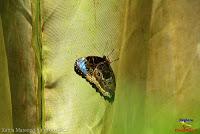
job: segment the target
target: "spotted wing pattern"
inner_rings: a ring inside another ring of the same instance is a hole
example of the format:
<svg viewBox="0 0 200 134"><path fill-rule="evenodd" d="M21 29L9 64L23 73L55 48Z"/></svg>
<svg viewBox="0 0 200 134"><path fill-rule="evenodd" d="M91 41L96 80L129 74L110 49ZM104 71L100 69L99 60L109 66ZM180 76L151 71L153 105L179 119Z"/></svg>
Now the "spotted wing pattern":
<svg viewBox="0 0 200 134"><path fill-rule="evenodd" d="M76 60L74 67L75 72L79 75L81 76L89 82L92 86L92 87L96 89L96 91L100 93L104 98L110 102L114 102L116 84L115 80L115 76L113 71L110 65L110 63L105 56L103 57L93 56L89 56L87 57L83 57Z"/></svg>

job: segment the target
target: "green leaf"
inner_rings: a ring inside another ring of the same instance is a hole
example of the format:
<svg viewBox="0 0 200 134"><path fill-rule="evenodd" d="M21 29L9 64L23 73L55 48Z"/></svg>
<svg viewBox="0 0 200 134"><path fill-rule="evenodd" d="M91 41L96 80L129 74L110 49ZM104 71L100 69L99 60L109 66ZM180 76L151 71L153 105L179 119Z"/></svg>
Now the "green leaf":
<svg viewBox="0 0 200 134"><path fill-rule="evenodd" d="M3 32L1 16L0 17L0 108L0 120L1 118L0 125L0 130L2 133L2 128L12 128L12 106L10 90L9 76L8 71L7 57L5 48Z"/></svg>
<svg viewBox="0 0 200 134"><path fill-rule="evenodd" d="M38 78L35 56L35 53L31 44L32 38L32 29L30 17L31 17L31 4L29 0L25 1L18 0L1 1L2 5L1 12L2 23L2 27L1 32L3 31L4 44L6 49L8 68L7 67L9 77L10 89L12 104L12 112L13 128L33 128L37 127L39 119L37 115L38 110L37 103Z"/></svg>

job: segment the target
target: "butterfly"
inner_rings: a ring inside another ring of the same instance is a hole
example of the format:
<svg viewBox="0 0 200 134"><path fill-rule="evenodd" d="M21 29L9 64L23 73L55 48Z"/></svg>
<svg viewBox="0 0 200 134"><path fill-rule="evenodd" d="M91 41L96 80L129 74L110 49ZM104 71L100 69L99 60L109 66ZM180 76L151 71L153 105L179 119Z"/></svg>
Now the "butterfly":
<svg viewBox="0 0 200 134"><path fill-rule="evenodd" d="M93 88L95 88L98 93L100 93L100 95L104 97L104 99L109 101L110 102L114 102L116 84L115 77L114 73L110 65L111 63L109 59L105 56L101 57L97 56L86 56L88 57L84 57L78 58L75 62L74 67L74 71L83 78L91 84Z"/></svg>

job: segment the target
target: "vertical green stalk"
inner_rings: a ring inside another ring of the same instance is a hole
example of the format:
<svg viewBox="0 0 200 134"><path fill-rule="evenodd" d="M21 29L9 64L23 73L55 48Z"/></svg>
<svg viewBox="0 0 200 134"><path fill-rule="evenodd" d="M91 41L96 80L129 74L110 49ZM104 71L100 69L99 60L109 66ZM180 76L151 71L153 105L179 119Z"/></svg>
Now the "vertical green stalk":
<svg viewBox="0 0 200 134"><path fill-rule="evenodd" d="M41 22L40 5L40 0L32 0L32 5L33 23L33 30L32 28L33 34L33 39L32 41L33 47L35 51L37 64L38 80L38 87L37 98L38 118L38 126L40 126L40 128L44 128L45 124L45 120L44 116L45 112L44 99L44 81L42 75L42 52L41 29Z"/></svg>
<svg viewBox="0 0 200 134"><path fill-rule="evenodd" d="M0 113L0 129L5 128L11 128L13 127L12 112L12 103L11 99L10 86L8 70L7 56L4 42L4 38L2 24L1 15L0 18L0 94L0 108L1 106ZM2 131L1 129L0 131Z"/></svg>

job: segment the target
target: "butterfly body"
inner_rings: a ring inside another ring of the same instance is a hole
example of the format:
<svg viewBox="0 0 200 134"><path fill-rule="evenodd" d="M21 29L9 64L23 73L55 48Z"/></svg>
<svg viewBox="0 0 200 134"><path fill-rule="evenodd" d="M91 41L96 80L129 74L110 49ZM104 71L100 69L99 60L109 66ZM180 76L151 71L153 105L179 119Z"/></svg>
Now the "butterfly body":
<svg viewBox="0 0 200 134"><path fill-rule="evenodd" d="M83 57L76 60L74 67L75 72L79 75L81 76L92 85L92 87L96 89L96 91L100 93L105 99L111 102L115 101L114 100L116 84L115 80L115 76L113 71L110 65L110 61L106 58L106 56L101 57L95 56L90 56L86 57Z"/></svg>

